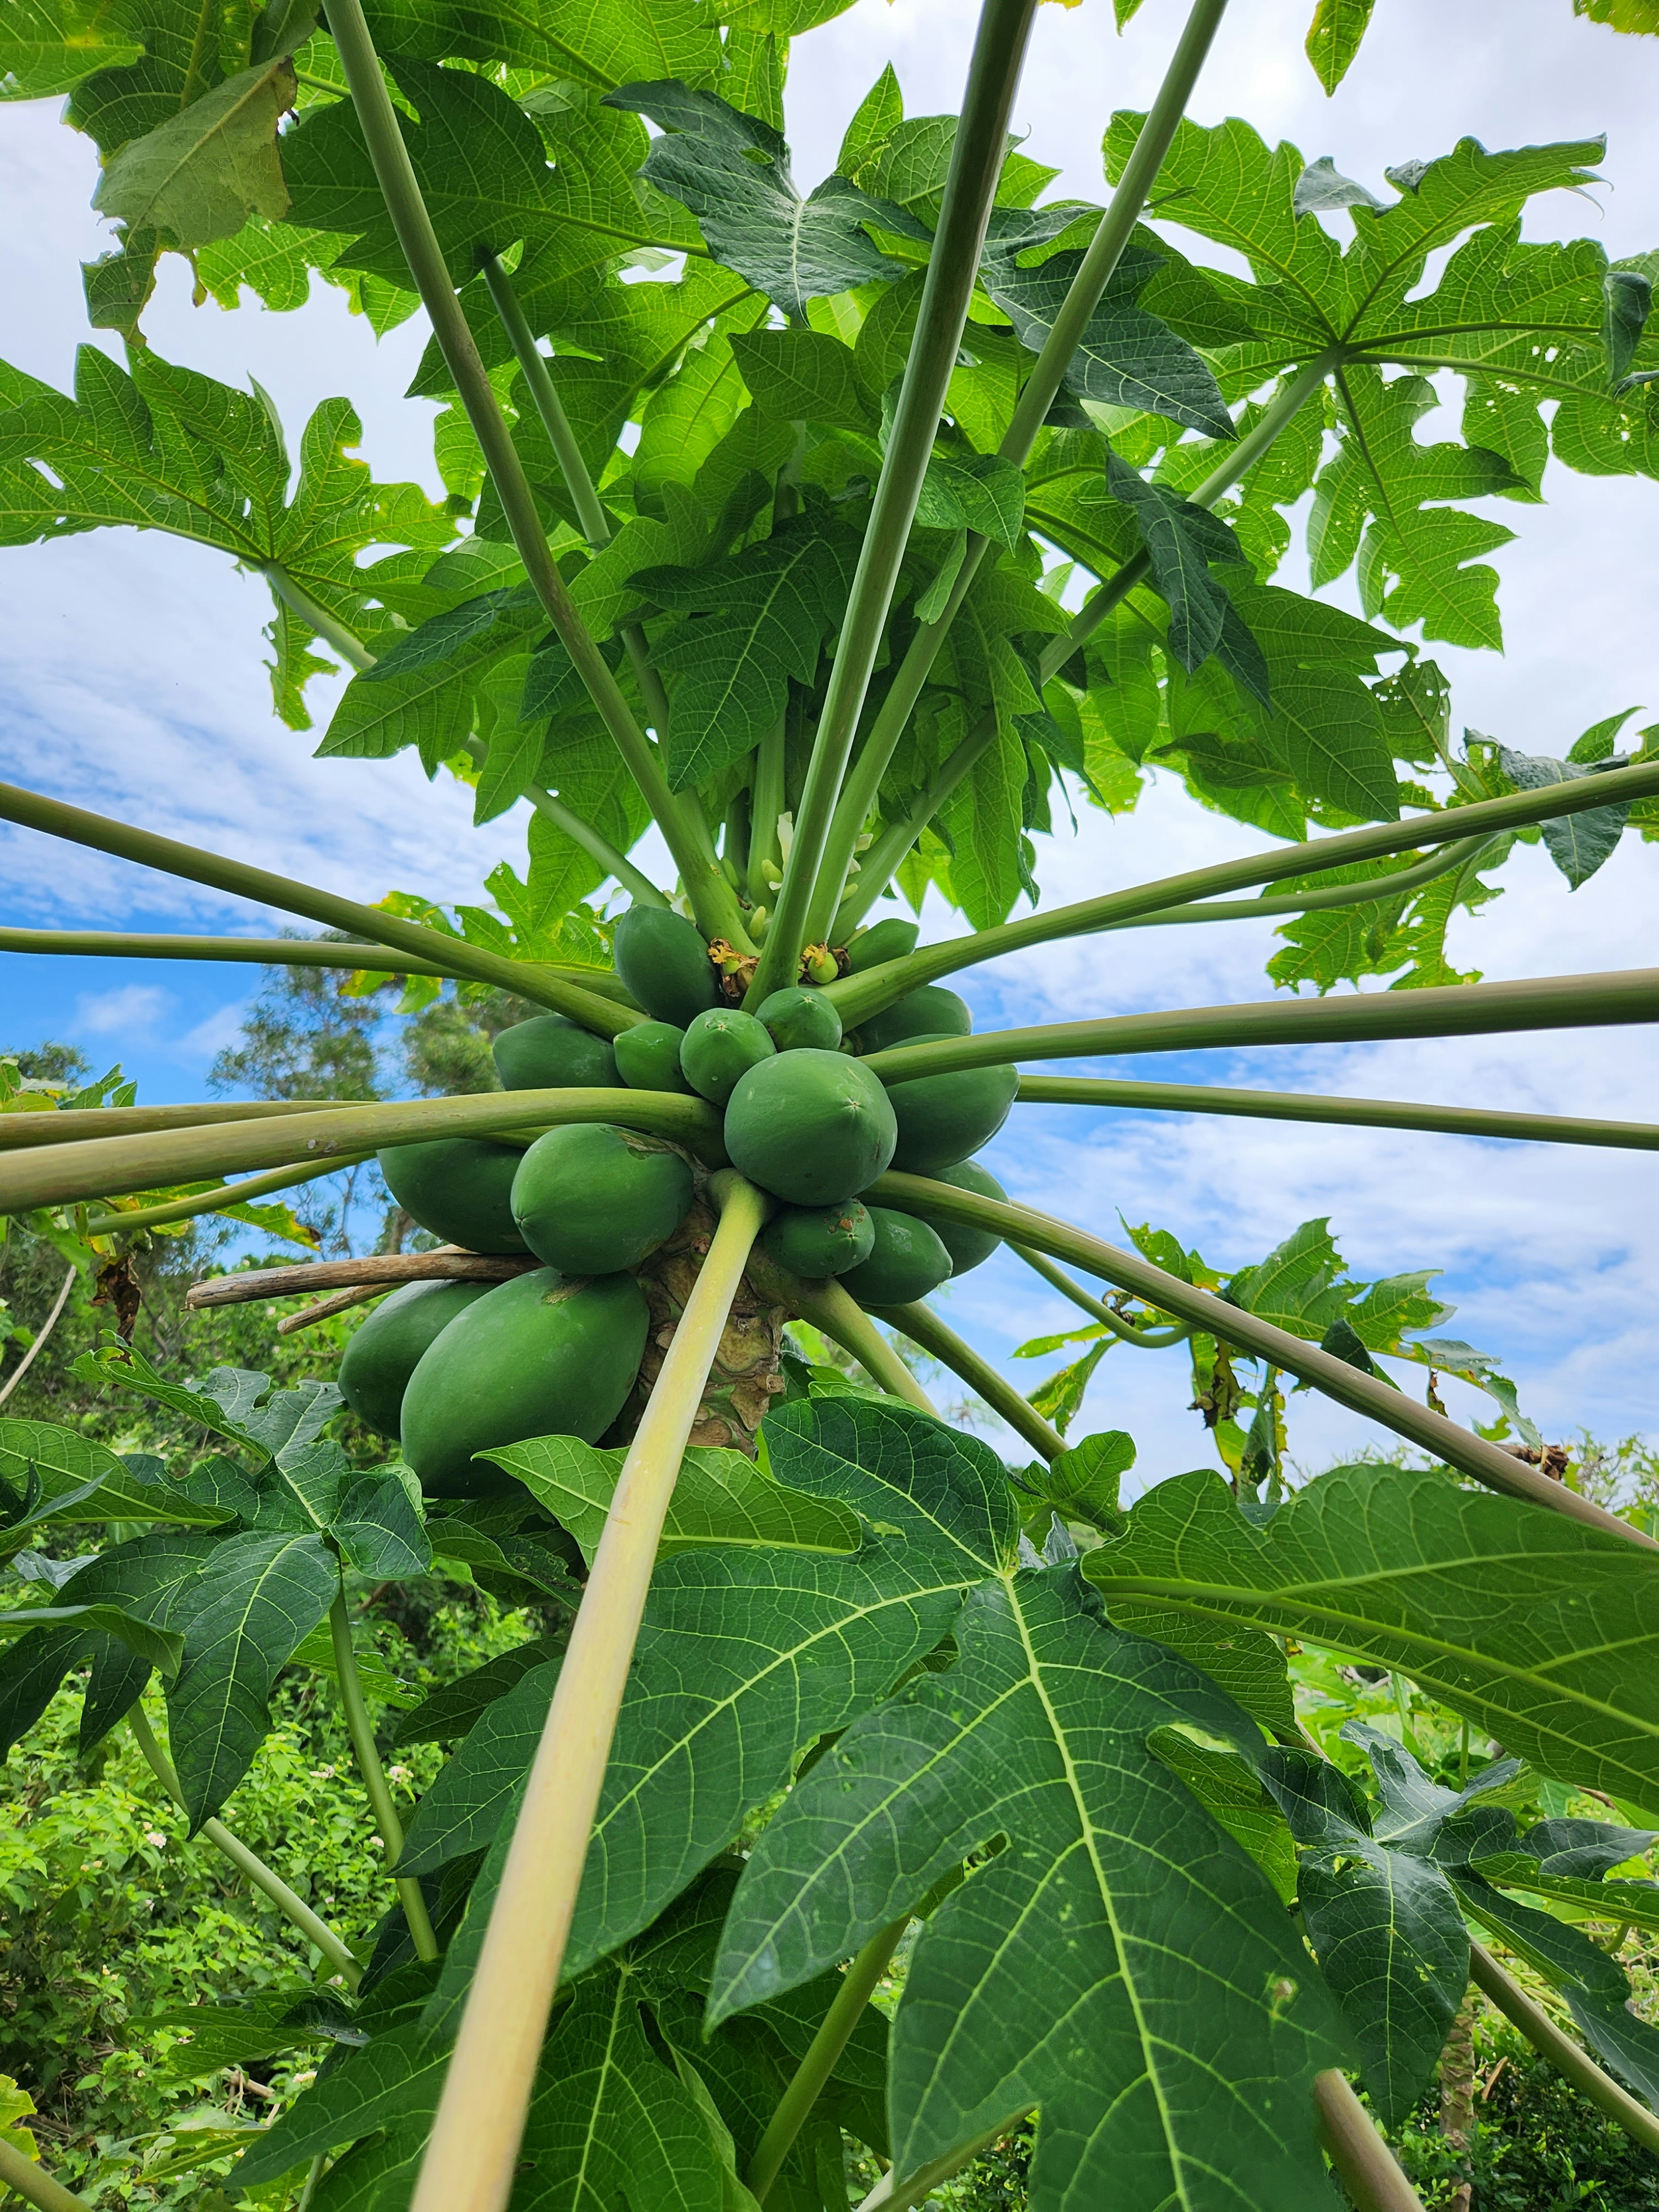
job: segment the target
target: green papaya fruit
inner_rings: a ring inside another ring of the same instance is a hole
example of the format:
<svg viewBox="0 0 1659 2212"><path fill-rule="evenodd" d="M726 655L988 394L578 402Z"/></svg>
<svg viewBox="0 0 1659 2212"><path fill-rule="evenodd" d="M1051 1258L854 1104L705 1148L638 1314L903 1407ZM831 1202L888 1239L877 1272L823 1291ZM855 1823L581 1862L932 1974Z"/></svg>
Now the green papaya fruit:
<svg viewBox="0 0 1659 2212"><path fill-rule="evenodd" d="M762 1237L763 1248L774 1261L794 1274L811 1280L843 1273L868 1257L874 1243L874 1227L868 1210L855 1199L836 1207L820 1210L783 1208L768 1225Z"/></svg>
<svg viewBox="0 0 1659 2212"><path fill-rule="evenodd" d="M511 1191L514 1219L528 1248L544 1263L570 1276L605 1275L635 1267L677 1229L693 1203L693 1170L681 1155L651 1137L601 1124L563 1127L545 1132L524 1153Z"/></svg>
<svg viewBox="0 0 1659 2212"><path fill-rule="evenodd" d="M428 1494L440 1497L487 1496L517 1492L513 1479L473 1459L482 1450L545 1435L570 1435L594 1443L617 1419L636 1379L650 1322L646 1297L636 1279L625 1273L576 1281L543 1267L489 1289L443 1331L417 1364L404 1395L401 1425L403 1455Z"/></svg>
<svg viewBox="0 0 1659 2212"><path fill-rule="evenodd" d="M763 1060L740 1079L727 1104L722 1133L729 1158L738 1171L775 1195L802 1207L838 1206L866 1188L890 1164L897 1125L888 1094L871 1070L848 1054L804 1048Z"/></svg>
<svg viewBox="0 0 1659 2212"><path fill-rule="evenodd" d="M859 1049L866 1055L898 1044L943 1035L964 1036L972 1033L972 1015L964 1000L943 987L929 985L915 991L860 1024Z"/></svg>
<svg viewBox="0 0 1659 2212"><path fill-rule="evenodd" d="M1012 1066L994 1066L895 1083L890 1091L899 1133L891 1164L902 1171L931 1176L966 1160L1001 1128L1018 1091L1018 1070ZM925 1036L906 1040L917 1044L943 1040Z"/></svg>
<svg viewBox="0 0 1659 2212"><path fill-rule="evenodd" d="M915 950L919 933L918 923L890 916L856 933L845 948L850 972L862 972L906 956Z"/></svg>
<svg viewBox="0 0 1659 2212"><path fill-rule="evenodd" d="M617 1062L611 1043L559 1014L549 1012L526 1019L500 1032L490 1047L503 1086L508 1091L570 1087L616 1087L618 1082Z"/></svg>
<svg viewBox="0 0 1659 2212"><path fill-rule="evenodd" d="M924 1214L951 1258L953 1278L959 1277L988 1259L1003 1240L993 1232L949 1222ZM972 1158L933 1171L933 1180L1000 1202L1006 1202L1007 1194L994 1176Z"/></svg>
<svg viewBox="0 0 1659 2212"><path fill-rule="evenodd" d="M336 1379L349 1410L382 1437L398 1441L402 1397L414 1367L442 1329L492 1286L484 1283L436 1280L407 1284L374 1307L349 1340Z"/></svg>
<svg viewBox="0 0 1659 2212"><path fill-rule="evenodd" d="M383 1148L377 1156L381 1173L393 1198L420 1226L446 1243L482 1254L521 1253L526 1249L512 1219L510 1193L522 1153L520 1148L484 1140L450 1139Z"/></svg>
<svg viewBox="0 0 1659 2212"><path fill-rule="evenodd" d="M870 1255L841 1277L842 1285L864 1307L906 1304L923 1297L951 1275L951 1256L933 1227L915 1217L882 1206L866 1209L874 1231Z"/></svg>
<svg viewBox="0 0 1659 2212"><path fill-rule="evenodd" d="M618 919L613 940L616 969L633 999L652 1017L685 1028L698 1012L721 1001L717 973L709 960L707 945L696 924L670 909L635 905Z"/></svg>
<svg viewBox="0 0 1659 2212"><path fill-rule="evenodd" d="M775 1055L777 1049L769 1031L757 1018L730 1006L711 1008L696 1017L687 1028L680 1050L680 1067L694 1091L717 1105L724 1107L740 1079L751 1068Z"/></svg>
<svg viewBox="0 0 1659 2212"><path fill-rule="evenodd" d="M666 1021L653 1020L634 1025L618 1035L613 1047L617 1070L624 1085L634 1088L691 1094L691 1087L682 1071L678 1054L686 1030Z"/></svg>
<svg viewBox="0 0 1659 2212"><path fill-rule="evenodd" d="M805 1048L836 1050L842 1040L842 1024L835 1006L819 991L800 987L787 987L770 994L757 1010L757 1018L768 1031L779 1052Z"/></svg>

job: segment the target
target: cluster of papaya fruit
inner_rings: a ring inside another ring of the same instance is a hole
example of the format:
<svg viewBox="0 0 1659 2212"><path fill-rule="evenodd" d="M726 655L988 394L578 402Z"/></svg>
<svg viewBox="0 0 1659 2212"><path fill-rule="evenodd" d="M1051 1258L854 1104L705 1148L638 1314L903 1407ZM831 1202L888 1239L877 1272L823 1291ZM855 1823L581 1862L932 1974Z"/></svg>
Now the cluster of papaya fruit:
<svg viewBox="0 0 1659 2212"><path fill-rule="evenodd" d="M1018 1087L1014 1069L999 1066L913 1079L888 1090L866 1060L892 1045L968 1034L972 1016L960 996L933 985L912 992L847 1037L833 1002L810 984L776 991L751 1014L728 1005L700 932L672 910L635 907L618 921L614 951L618 975L647 1018L609 1041L556 1014L541 1014L501 1032L492 1050L505 1089L636 1089L696 1093L722 1111L722 1138L732 1167L780 1202L761 1242L775 1266L809 1281L836 1276L865 1308L906 1305L989 1257L995 1237L861 1200L890 1165L1001 1200L1002 1187L970 1158L1004 1123ZM349 1406L401 1449L430 1495L470 1495L489 1486L473 1455L538 1435L567 1434L598 1443L620 1416L641 1365L651 1316L636 1272L684 1222L696 1200L697 1174L685 1155L666 1141L611 1124L573 1124L548 1129L525 1149L491 1140L443 1139L384 1149L379 1161L391 1194L416 1223L445 1243L482 1255L528 1254L541 1264L504 1283L436 1282L412 1285L387 1297L350 1340L338 1378ZM911 950L915 926L892 920L860 933L848 951L854 967L872 967Z"/></svg>

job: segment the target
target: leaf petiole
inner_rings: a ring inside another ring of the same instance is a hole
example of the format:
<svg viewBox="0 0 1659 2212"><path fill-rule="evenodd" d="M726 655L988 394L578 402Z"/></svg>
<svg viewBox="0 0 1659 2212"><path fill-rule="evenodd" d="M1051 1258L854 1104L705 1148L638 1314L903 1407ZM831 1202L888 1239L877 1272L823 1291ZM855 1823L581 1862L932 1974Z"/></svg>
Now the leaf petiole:
<svg viewBox="0 0 1659 2212"><path fill-rule="evenodd" d="M347 1728L375 1825L385 1845L388 1864L418 1960L431 1961L439 1956L439 1948L418 1880L397 1878L395 1868L404 1839L402 1826L381 1763L356 1658L350 1613L343 1588L331 1606L330 1624L337 1679Z"/></svg>
<svg viewBox="0 0 1659 2212"><path fill-rule="evenodd" d="M202 1822L199 1832L227 1857L304 1935L351 1989L356 1989L362 1971L346 1944L287 1884L216 1817ZM135 1704L127 1715L127 1724L144 1759L169 1796L183 1809L184 1797L178 1774L139 1704Z"/></svg>

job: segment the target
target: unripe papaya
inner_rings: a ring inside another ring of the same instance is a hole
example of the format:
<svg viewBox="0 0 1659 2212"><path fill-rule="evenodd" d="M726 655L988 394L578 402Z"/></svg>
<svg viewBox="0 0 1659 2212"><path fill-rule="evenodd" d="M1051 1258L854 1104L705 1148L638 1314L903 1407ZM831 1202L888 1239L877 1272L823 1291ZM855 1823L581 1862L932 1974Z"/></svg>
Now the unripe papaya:
<svg viewBox="0 0 1659 2212"><path fill-rule="evenodd" d="M686 1028L697 1013L720 1002L721 992L705 940L694 923L670 909L635 905L620 916L614 935L614 957L617 969L631 996L652 1017Z"/></svg>
<svg viewBox="0 0 1659 2212"><path fill-rule="evenodd" d="M690 1024L680 1048L680 1067L692 1090L718 1106L725 1107L739 1079L751 1068L775 1055L776 1048L768 1030L757 1018L736 1009L724 1006L705 1010Z"/></svg>
<svg viewBox="0 0 1659 2212"><path fill-rule="evenodd" d="M821 1210L783 1208L764 1231L761 1243L769 1256L794 1274L811 1280L842 1274L866 1259L873 1248L875 1231L869 1211L854 1199L837 1207Z"/></svg>
<svg viewBox="0 0 1659 2212"><path fill-rule="evenodd" d="M645 1295L635 1277L619 1273L584 1281L569 1279L550 1269L536 1269L488 1291L444 1330L418 1362L404 1395L401 1426L403 1455L428 1494L440 1497L483 1496L515 1492L512 1479L472 1458L479 1451L544 1435L570 1435L594 1443L617 1419L636 1378L650 1321Z"/></svg>
<svg viewBox="0 0 1659 2212"><path fill-rule="evenodd" d="M379 1166L393 1198L421 1226L444 1242L481 1254L522 1253L526 1249L512 1219L510 1193L522 1153L520 1148L484 1140L450 1139L383 1148L378 1155Z"/></svg>
<svg viewBox="0 0 1659 2212"><path fill-rule="evenodd" d="M923 1036L965 1036L972 1033L971 1011L958 995L941 987L929 985L913 992L860 1024L859 1033L860 1050L866 1055L902 1042L915 1042Z"/></svg>
<svg viewBox="0 0 1659 2212"><path fill-rule="evenodd" d="M925 1297L951 1274L951 1257L939 1235L928 1224L909 1215L881 1206L867 1208L874 1232L870 1256L842 1277L842 1286L864 1307L907 1304Z"/></svg>
<svg viewBox="0 0 1659 2212"><path fill-rule="evenodd" d="M561 1127L546 1132L524 1153L511 1190L514 1215L525 1242L539 1260L570 1276L605 1275L635 1266L678 1227L695 1196L693 1170L681 1155L648 1136L604 1124Z"/></svg>
<svg viewBox="0 0 1659 2212"><path fill-rule="evenodd" d="M750 1070L738 1083L726 1108L722 1133L729 1158L738 1171L775 1195L802 1207L838 1206L872 1183L890 1162L896 1137L896 1120L887 1093L873 1073L859 1060L839 1053L807 1049L774 1055Z"/></svg>
<svg viewBox="0 0 1659 2212"><path fill-rule="evenodd" d="M849 972L859 973L906 956L915 950L919 931L918 923L890 916L857 933L846 947Z"/></svg>
<svg viewBox="0 0 1659 2212"><path fill-rule="evenodd" d="M1000 1245L1001 1238L991 1231L956 1224L924 1214L951 1258L953 1279L982 1263ZM957 1164L933 1171L933 1180L1000 1202L1006 1202L1007 1194L996 1179L974 1159L967 1159Z"/></svg>
<svg viewBox="0 0 1659 2212"><path fill-rule="evenodd" d="M798 1049L836 1050L842 1039L842 1024L835 1006L820 991L788 986L770 994L757 1010L757 1018L767 1030L779 1052Z"/></svg>
<svg viewBox="0 0 1659 2212"><path fill-rule="evenodd" d="M427 1281L407 1284L380 1303L355 1332L348 1343L336 1379L349 1410L381 1436L395 1441L398 1439L400 1409L404 1390L416 1365L443 1328L491 1287L484 1283L459 1281Z"/></svg>
<svg viewBox="0 0 1659 2212"><path fill-rule="evenodd" d="M665 1021L653 1020L636 1024L617 1035L613 1048L618 1074L628 1087L691 1095L691 1088L680 1068L679 1054L686 1030Z"/></svg>
<svg viewBox="0 0 1659 2212"><path fill-rule="evenodd" d="M1018 1075L1011 1065L981 1067L895 1083L890 1091L899 1130L892 1164L904 1172L930 1176L966 1160L994 1136L1006 1121L1018 1091ZM907 1041L917 1044L942 1040L921 1036Z"/></svg>
<svg viewBox="0 0 1659 2212"><path fill-rule="evenodd" d="M618 1078L616 1059L611 1043L559 1014L549 1012L526 1019L498 1033L490 1049L504 1087L509 1091L568 1087L617 1087Z"/></svg>

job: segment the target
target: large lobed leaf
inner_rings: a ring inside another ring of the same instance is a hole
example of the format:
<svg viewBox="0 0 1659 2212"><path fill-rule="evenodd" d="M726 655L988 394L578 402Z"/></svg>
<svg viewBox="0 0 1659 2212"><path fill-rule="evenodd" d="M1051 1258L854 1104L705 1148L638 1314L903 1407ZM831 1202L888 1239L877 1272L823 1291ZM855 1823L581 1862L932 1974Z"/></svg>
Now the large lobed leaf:
<svg viewBox="0 0 1659 2212"><path fill-rule="evenodd" d="M1150 1604L1179 1620L1287 1635L1402 1672L1546 1773L1642 1802L1659 1797L1659 1578L1643 1550L1536 1506L1461 1489L1447 1474L1378 1466L1341 1469L1311 1482L1258 1526L1243 1521L1220 1478L1200 1472L1163 1483L1137 1504L1126 1534L1088 1554L1083 1571L1114 1613L1122 1601Z"/></svg>

